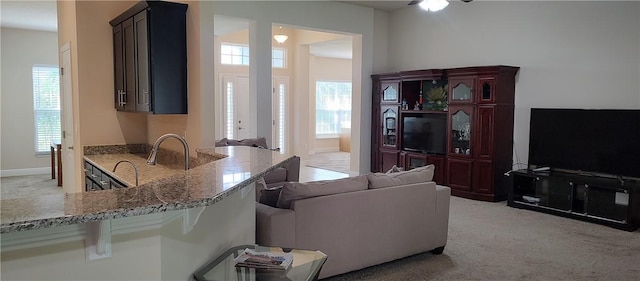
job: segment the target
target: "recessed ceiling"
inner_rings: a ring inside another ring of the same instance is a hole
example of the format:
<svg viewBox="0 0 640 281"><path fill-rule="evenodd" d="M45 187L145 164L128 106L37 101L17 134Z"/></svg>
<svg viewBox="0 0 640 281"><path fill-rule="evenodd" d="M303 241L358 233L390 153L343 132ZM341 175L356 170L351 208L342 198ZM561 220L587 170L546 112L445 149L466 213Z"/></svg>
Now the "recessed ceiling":
<svg viewBox="0 0 640 281"><path fill-rule="evenodd" d="M10 28L15 28L35 30L51 31L56 32L57 30L57 5L56 1L49 0L47 1L12 1L2 0L0 3L0 26Z"/></svg>

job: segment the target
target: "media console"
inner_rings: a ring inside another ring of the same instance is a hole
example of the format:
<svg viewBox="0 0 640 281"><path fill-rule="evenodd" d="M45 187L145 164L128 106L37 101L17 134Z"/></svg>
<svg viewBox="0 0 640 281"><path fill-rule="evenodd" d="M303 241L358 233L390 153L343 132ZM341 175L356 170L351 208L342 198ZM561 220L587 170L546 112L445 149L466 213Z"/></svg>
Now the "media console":
<svg viewBox="0 0 640 281"><path fill-rule="evenodd" d="M566 172L559 172L551 170L537 172L527 169L510 172L513 179L513 184L508 196L508 206L517 208L533 210L601 224L629 231L634 231L640 227L640 181L628 180L617 178L577 174Z"/></svg>

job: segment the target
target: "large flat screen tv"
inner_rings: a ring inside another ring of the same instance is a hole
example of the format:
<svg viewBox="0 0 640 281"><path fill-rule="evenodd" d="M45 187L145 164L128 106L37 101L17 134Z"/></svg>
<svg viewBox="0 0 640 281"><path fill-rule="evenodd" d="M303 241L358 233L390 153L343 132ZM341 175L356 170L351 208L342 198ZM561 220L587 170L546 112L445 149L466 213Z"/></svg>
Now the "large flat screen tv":
<svg viewBox="0 0 640 281"><path fill-rule="evenodd" d="M430 113L426 113L422 114L402 115L402 149L406 151L413 151L422 153L444 155L446 152L446 142L447 116L446 114Z"/></svg>
<svg viewBox="0 0 640 281"><path fill-rule="evenodd" d="M607 176L640 178L640 110L579 109L547 109L531 108L529 155L529 164L539 167L546 167L590 174L603 174Z"/></svg>

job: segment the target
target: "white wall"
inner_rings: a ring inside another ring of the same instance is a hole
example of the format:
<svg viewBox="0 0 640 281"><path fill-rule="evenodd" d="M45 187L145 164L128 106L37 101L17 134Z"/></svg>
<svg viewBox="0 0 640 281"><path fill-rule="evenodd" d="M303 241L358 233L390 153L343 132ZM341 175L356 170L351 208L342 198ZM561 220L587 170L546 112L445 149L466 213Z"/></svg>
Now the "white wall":
<svg viewBox="0 0 640 281"><path fill-rule="evenodd" d="M516 82L516 98L514 138L516 151L514 162L526 163L528 158L529 119L530 107L614 108L640 108L640 2L634 1L611 2L607 1L594 2L558 1L539 2L475 1L470 3L453 2L444 10L437 13L428 13L416 8L407 8L391 13L389 19L389 65L385 72L404 70L502 64L521 67Z"/></svg>
<svg viewBox="0 0 640 281"><path fill-rule="evenodd" d="M35 127L34 122L33 99L32 66L39 64L58 66L58 54L57 33L53 32L38 31L8 28L1 28L1 35L1 117L1 129L0 133L1 139L1 149L0 170L5 171L11 170L50 167L50 157L46 155L41 157L35 157Z"/></svg>

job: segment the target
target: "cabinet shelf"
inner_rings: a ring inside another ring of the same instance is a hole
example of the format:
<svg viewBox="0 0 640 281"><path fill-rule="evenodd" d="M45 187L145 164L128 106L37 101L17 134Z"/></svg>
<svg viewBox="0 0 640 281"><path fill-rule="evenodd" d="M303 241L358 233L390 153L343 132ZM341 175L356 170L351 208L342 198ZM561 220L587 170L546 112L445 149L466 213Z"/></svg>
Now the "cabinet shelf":
<svg viewBox="0 0 640 281"><path fill-rule="evenodd" d="M422 113L439 114L447 114L448 112L449 111L431 110L402 110L399 112L404 113L408 113L406 114L415 113L417 114Z"/></svg>

